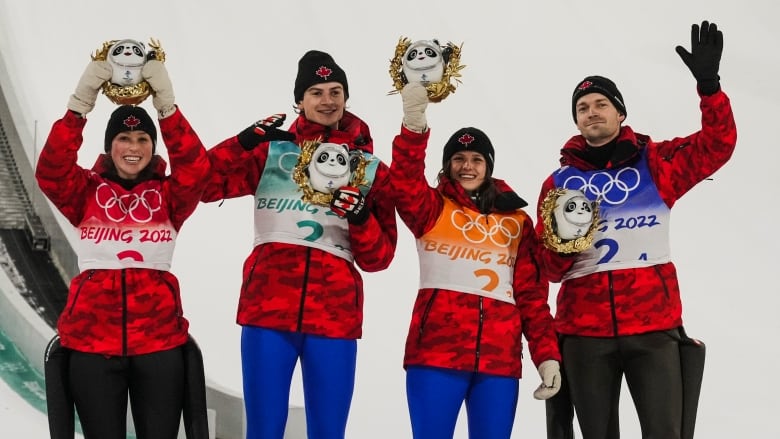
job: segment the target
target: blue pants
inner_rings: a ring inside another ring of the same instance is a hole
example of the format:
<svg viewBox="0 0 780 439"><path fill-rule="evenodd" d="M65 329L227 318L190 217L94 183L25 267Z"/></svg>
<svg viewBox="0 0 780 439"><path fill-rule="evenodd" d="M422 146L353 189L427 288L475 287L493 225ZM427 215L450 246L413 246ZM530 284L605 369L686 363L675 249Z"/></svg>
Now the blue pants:
<svg viewBox="0 0 780 439"><path fill-rule="evenodd" d="M298 359L301 363L308 439L340 439L344 437L354 387L357 341L352 339L335 339L306 334L272 330L244 325L242 332L241 347L242 359L243 387L247 424L247 439L283 439L288 412L291 381Z"/></svg>
<svg viewBox="0 0 780 439"><path fill-rule="evenodd" d="M514 421L518 398L519 380L515 378L430 367L409 366L407 370L406 382L408 403L414 439L449 439L453 437L460 407L465 400L467 413L469 435L470 439L505 439L510 438Z"/></svg>

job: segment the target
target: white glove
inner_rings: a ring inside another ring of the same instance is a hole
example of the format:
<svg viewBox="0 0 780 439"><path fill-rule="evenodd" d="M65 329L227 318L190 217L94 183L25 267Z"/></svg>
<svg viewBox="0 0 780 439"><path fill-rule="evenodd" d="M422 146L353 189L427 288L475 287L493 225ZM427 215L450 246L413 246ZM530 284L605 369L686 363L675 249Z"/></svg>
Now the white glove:
<svg viewBox="0 0 780 439"><path fill-rule="evenodd" d="M400 93L402 97L404 115L402 124L410 130L419 133L427 131L427 123L425 111L429 101L426 88L420 82L412 82L405 85Z"/></svg>
<svg viewBox="0 0 780 439"><path fill-rule="evenodd" d="M74 93L70 97L67 106L67 108L80 114L85 115L93 109L101 86L112 77L112 69L109 63L104 60L93 60L88 64L81 77Z"/></svg>
<svg viewBox="0 0 780 439"><path fill-rule="evenodd" d="M175 99L172 85L166 68L163 62L153 59L147 61L142 70L142 78L148 82L153 92L153 105L158 112L159 119L162 119L174 113L175 109L174 103Z"/></svg>
<svg viewBox="0 0 780 439"><path fill-rule="evenodd" d="M538 370L542 382L533 394L534 398L538 400L546 400L557 394L561 386L561 378L559 361L554 360L546 360L539 365Z"/></svg>

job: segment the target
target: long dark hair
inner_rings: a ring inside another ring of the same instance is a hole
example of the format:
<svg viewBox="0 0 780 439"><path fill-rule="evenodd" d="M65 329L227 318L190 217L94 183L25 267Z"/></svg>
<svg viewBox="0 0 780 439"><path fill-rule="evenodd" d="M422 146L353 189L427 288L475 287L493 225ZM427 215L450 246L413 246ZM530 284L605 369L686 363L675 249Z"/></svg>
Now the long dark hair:
<svg viewBox="0 0 780 439"><path fill-rule="evenodd" d="M482 184L471 196L479 211L484 214L490 213L494 209L496 199L499 195L499 191L493 180L491 170L486 166L486 171L485 178ZM454 181L450 175L451 165L451 159L448 159L445 163L443 168L439 172L437 176L437 183L441 183L442 179L445 178L454 182Z"/></svg>

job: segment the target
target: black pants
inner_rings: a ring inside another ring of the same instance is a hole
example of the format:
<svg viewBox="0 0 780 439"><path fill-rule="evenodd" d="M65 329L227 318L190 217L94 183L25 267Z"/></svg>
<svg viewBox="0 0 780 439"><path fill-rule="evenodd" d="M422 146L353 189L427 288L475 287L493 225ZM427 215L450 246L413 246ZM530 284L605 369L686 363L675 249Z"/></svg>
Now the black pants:
<svg viewBox="0 0 780 439"><path fill-rule="evenodd" d="M50 341L45 350L44 358L45 386L50 439L75 439L75 416L73 404L73 399L68 382L70 354L70 350L61 346L59 336L55 335Z"/></svg>
<svg viewBox="0 0 780 439"><path fill-rule="evenodd" d="M562 379L561 388L557 394L545 401L547 434L547 439L576 439L573 426L574 420L574 407L571 400L571 397L566 378L565 370L561 369L561 373ZM610 415L610 420L607 430L608 432L604 439L620 439L619 424L619 405L616 403Z"/></svg>
<svg viewBox="0 0 780 439"><path fill-rule="evenodd" d="M619 424L618 419L621 384L624 376L634 403L640 423L643 439L679 439L681 434L682 412L682 378L679 347L680 337L678 329L631 336L608 338L567 336L562 339L561 347L563 364L570 395L584 439L619 439ZM558 416L567 416L565 412L557 412Z"/></svg>
<svg viewBox="0 0 780 439"><path fill-rule="evenodd" d="M126 439L128 393L137 437L141 439L175 439L178 434L183 405L185 379L183 347L150 354L127 357L111 357L74 351L70 353L69 386L86 439Z"/></svg>

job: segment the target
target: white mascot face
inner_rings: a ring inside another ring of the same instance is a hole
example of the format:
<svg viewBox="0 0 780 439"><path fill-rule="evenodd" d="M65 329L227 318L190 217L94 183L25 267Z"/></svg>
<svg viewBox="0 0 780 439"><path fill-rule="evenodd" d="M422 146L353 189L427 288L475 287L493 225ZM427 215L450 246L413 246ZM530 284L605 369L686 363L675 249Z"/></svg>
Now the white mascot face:
<svg viewBox="0 0 780 439"><path fill-rule="evenodd" d="M583 193L577 190L566 190L563 194L558 197L556 201L556 205L553 213L556 223L556 233L561 239L568 240L576 239L585 235L593 221L593 204L585 197Z"/></svg>
<svg viewBox="0 0 780 439"><path fill-rule="evenodd" d="M113 70L111 82L122 87L136 85L142 81L141 71L146 60L146 52L143 43L133 40L120 40L109 48L107 60Z"/></svg>
<svg viewBox="0 0 780 439"><path fill-rule="evenodd" d="M346 144L322 143L315 149L308 167L309 175L309 181L312 188L319 192L326 193L332 193L337 189L343 186L348 185L351 173L349 152Z"/></svg>
<svg viewBox="0 0 780 439"><path fill-rule="evenodd" d="M406 52L402 61L402 70L408 82L436 83L441 81L444 71L444 61L441 47L433 41L427 40L421 40L413 43L408 47Z"/></svg>

